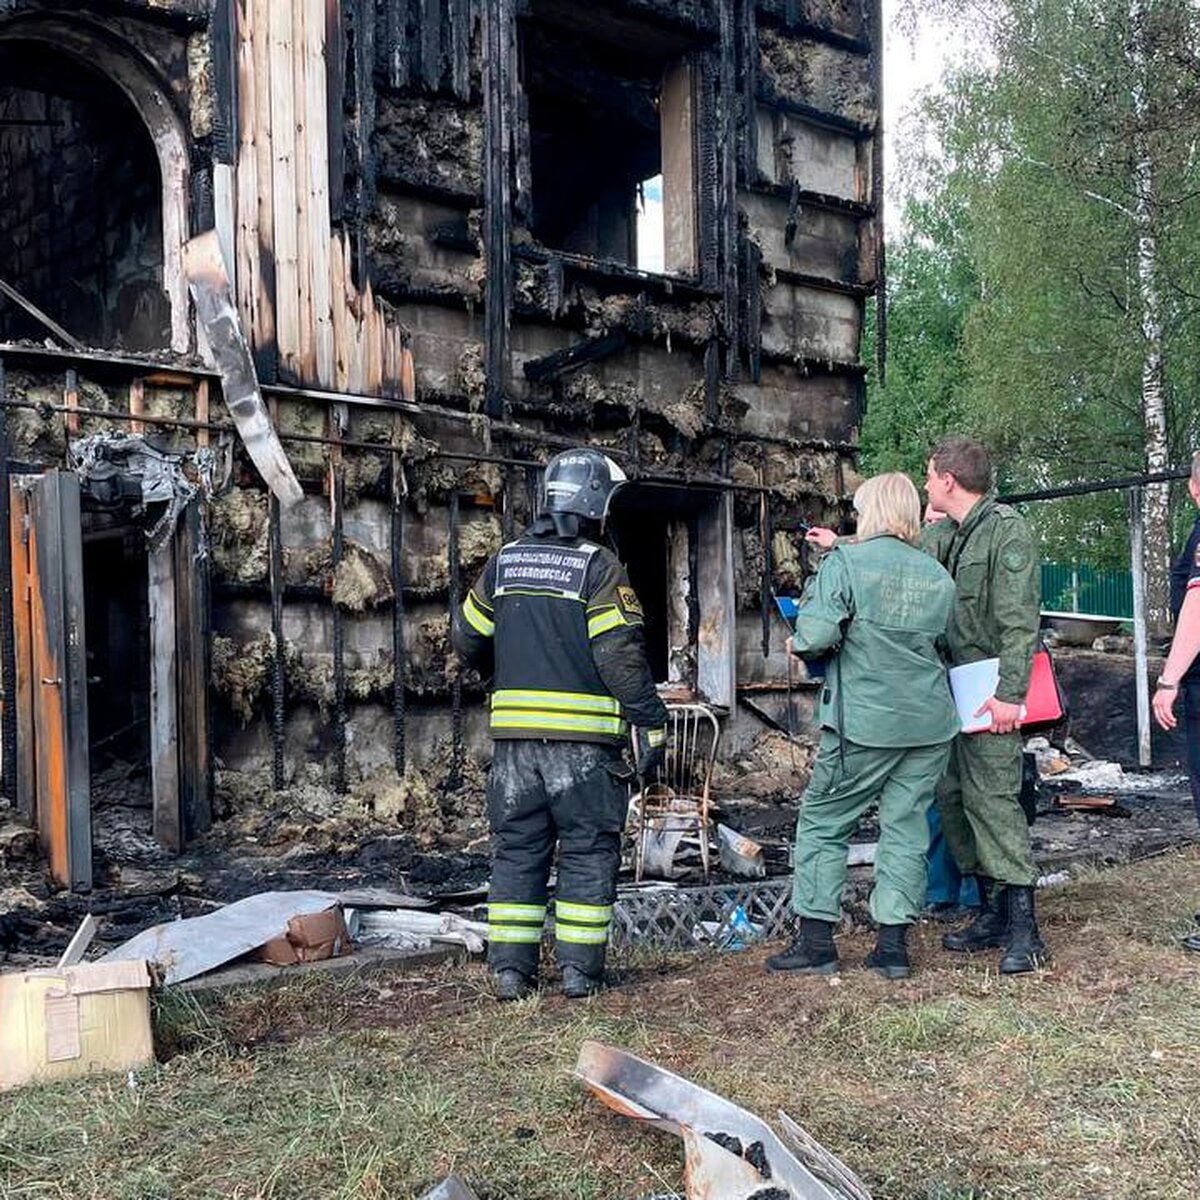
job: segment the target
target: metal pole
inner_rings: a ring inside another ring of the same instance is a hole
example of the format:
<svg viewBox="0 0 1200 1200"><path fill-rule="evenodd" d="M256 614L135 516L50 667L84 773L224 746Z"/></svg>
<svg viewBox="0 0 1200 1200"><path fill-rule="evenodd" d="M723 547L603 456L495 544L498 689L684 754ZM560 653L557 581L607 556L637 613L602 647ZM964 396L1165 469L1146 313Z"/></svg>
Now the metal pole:
<svg viewBox="0 0 1200 1200"><path fill-rule="evenodd" d="M1146 767L1151 765L1151 738L1147 640L1145 609L1145 579L1144 530L1141 499L1143 489L1135 488L1130 492L1131 522L1131 568L1133 595L1133 622L1134 632L1136 700L1139 766Z"/></svg>

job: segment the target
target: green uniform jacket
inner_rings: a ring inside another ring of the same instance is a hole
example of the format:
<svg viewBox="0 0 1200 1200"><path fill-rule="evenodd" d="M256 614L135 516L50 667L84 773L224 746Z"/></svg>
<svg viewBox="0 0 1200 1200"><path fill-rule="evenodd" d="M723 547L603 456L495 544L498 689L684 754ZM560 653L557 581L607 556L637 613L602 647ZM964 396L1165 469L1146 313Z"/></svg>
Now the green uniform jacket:
<svg viewBox="0 0 1200 1200"><path fill-rule="evenodd" d="M924 530L921 547L945 566L955 581L957 593L947 637L952 666L998 656L1000 663L997 698L1008 703L1020 703L1025 696L1040 623L1040 580L1038 559L1028 525L1016 511L988 496L978 501L958 527L949 518Z"/></svg>
<svg viewBox="0 0 1200 1200"><path fill-rule="evenodd" d="M840 732L848 741L867 747L898 748L931 745L950 740L960 729L938 648L954 605L955 589L949 575L926 555L894 537L885 535L854 543L838 543L823 560L811 593L797 616L793 644L798 653L808 656L839 648L829 664L817 714L820 726Z"/></svg>

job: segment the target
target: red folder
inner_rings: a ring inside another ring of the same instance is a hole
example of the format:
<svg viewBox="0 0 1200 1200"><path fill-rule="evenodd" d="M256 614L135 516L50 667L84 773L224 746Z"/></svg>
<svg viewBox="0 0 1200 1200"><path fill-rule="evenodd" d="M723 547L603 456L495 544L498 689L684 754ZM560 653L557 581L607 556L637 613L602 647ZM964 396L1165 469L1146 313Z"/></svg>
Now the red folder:
<svg viewBox="0 0 1200 1200"><path fill-rule="evenodd" d="M1019 723L1023 731L1029 731L1054 725L1066 716L1065 700L1056 676L1049 651L1043 645L1034 652L1030 679L1024 702L1025 714Z"/></svg>

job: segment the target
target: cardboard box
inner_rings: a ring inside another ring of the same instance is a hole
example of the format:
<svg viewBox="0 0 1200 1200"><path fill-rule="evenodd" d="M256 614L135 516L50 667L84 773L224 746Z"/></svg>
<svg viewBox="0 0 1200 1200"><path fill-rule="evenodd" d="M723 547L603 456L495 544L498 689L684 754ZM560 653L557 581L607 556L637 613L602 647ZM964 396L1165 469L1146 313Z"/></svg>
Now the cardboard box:
<svg viewBox="0 0 1200 1200"><path fill-rule="evenodd" d="M350 953L351 944L341 908L334 907L321 912L296 916L289 919L286 934L268 941L258 950L258 957L271 964L284 966L327 959Z"/></svg>
<svg viewBox="0 0 1200 1200"><path fill-rule="evenodd" d="M32 1081L74 1078L101 1071L126 1071L154 1062L149 1003L150 974L144 960L106 963L85 963L63 968L48 968L0 974L0 1091Z"/></svg>

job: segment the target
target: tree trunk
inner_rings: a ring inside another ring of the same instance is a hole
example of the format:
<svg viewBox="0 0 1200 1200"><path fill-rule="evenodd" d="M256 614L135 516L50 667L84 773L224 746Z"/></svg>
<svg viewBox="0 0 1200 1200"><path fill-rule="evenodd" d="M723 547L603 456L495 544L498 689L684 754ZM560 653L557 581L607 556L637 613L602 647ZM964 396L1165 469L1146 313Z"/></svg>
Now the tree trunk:
<svg viewBox="0 0 1200 1200"><path fill-rule="evenodd" d="M1146 471L1156 473L1169 469L1169 457L1163 363L1163 337L1161 303L1157 287L1157 243L1154 222L1156 203L1155 175L1148 134L1149 123L1147 81L1145 0L1131 0L1134 125L1137 262L1142 340L1141 400L1144 426ZM1148 486L1143 491L1146 574L1146 618L1150 630L1165 631L1169 626L1169 587L1170 533L1168 484Z"/></svg>

